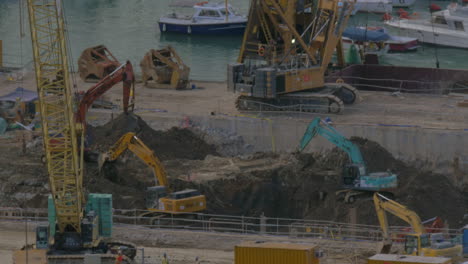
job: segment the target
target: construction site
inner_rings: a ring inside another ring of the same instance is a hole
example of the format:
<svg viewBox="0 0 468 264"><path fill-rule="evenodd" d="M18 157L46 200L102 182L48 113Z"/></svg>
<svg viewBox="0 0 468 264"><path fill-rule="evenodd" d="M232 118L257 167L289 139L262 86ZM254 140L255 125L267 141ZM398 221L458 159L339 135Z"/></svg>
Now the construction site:
<svg viewBox="0 0 468 264"><path fill-rule="evenodd" d="M318 0L294 1L272 0L252 0L238 62L226 65L227 82L194 81L190 77L190 69L172 46L143 52L140 63L117 58L103 44L84 49L76 63L67 57L66 29L60 1L51 0L41 1L27 0L34 68L29 72L0 67L0 93L0 264L53 264L226 263L244 264L381 263L463 263L468 255L468 138L468 72L464 70L387 66L371 64L348 65L341 50L341 34L346 26L352 1Z"/></svg>

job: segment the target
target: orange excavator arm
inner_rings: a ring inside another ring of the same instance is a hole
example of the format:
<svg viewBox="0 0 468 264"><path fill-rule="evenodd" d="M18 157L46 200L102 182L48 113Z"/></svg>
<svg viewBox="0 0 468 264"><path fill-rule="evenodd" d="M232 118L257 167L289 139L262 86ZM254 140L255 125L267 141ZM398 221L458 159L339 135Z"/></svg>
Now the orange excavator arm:
<svg viewBox="0 0 468 264"><path fill-rule="evenodd" d="M111 73L105 77L87 91L86 92L80 102L76 116L76 121L84 125L86 121L86 113L88 109L96 99L103 95L107 91L119 82L123 81L123 104L124 112L128 112L129 107L133 107L134 93L134 87L135 79L132 65L128 60L125 65L124 63Z"/></svg>

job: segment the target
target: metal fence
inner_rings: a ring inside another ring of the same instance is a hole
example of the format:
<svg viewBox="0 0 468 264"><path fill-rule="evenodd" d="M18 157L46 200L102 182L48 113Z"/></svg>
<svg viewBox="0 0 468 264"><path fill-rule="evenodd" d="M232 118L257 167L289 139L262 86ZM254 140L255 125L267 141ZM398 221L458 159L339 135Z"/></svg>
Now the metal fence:
<svg viewBox="0 0 468 264"><path fill-rule="evenodd" d="M114 209L113 221L117 226L175 230L187 230L220 233L240 234L251 235L266 235L281 236L291 238L314 238L341 241L379 241L383 240L381 228L379 226L343 223L329 221L297 219L262 217L252 217L196 213L179 215L175 215L155 213L148 211L135 209L131 210L121 209ZM22 221L27 220L32 222L43 223L47 221L47 209L25 208L0 208L0 220L10 220ZM413 231L407 227L399 226L391 226L390 231L392 239L396 242L402 242L405 234L409 234ZM457 229L441 229L436 231L445 234L446 237L452 239L457 242L461 243L461 235L462 231Z"/></svg>

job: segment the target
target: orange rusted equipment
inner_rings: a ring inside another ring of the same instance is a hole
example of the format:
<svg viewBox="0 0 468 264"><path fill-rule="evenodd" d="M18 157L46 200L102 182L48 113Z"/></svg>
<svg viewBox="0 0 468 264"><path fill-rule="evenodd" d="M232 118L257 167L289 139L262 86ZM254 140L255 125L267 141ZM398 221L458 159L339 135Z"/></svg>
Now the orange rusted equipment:
<svg viewBox="0 0 468 264"><path fill-rule="evenodd" d="M166 48L159 50L151 49L144 57L140 64L142 71L142 78L145 86L150 88L171 89L188 89L190 68L186 65L183 62L179 56L171 46L167 46Z"/></svg>
<svg viewBox="0 0 468 264"><path fill-rule="evenodd" d="M134 90L135 80L133 68L132 64L128 60L126 63L121 65L112 72L106 76L94 86L87 90L83 97L80 101L78 109L76 113L76 121L84 126L86 125L86 112L93 102L116 84L123 81L123 109L126 114L128 110L132 111L134 106Z"/></svg>
<svg viewBox="0 0 468 264"><path fill-rule="evenodd" d="M110 51L103 45L99 45L94 47L88 48L83 51L78 61L78 68L81 79L86 82L97 82L106 76L114 71L120 64Z"/></svg>

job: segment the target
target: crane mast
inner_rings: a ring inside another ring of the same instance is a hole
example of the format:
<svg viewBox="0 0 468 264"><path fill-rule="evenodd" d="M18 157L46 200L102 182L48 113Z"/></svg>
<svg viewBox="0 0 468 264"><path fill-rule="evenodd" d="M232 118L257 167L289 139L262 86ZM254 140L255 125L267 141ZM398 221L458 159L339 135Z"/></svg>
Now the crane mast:
<svg viewBox="0 0 468 264"><path fill-rule="evenodd" d="M55 205L57 221L58 233L63 234L64 232L81 233L81 225L83 196L82 191L82 161L81 157L83 148L79 147L76 133L77 125L74 120L72 100L73 95L69 75L63 11L61 0L27 0L30 23L30 29L32 42L34 62L41 117L46 160L50 188Z"/></svg>

